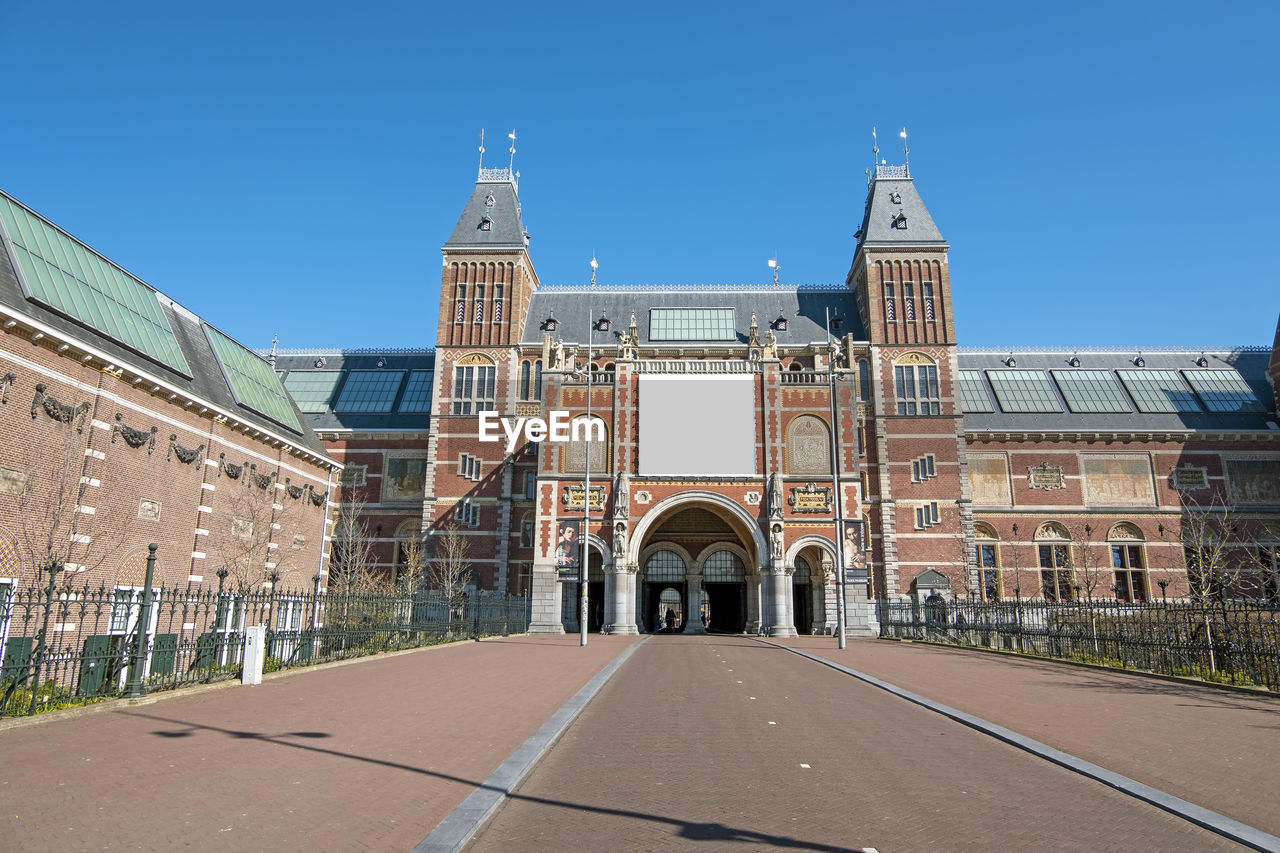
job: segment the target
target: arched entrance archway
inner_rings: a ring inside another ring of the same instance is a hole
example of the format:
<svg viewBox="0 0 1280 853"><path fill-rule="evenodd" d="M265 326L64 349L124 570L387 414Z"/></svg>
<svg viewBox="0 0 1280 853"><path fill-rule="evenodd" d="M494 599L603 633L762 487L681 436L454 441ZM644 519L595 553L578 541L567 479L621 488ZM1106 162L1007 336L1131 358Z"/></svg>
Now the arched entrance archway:
<svg viewBox="0 0 1280 853"><path fill-rule="evenodd" d="M634 582L633 600L637 625L646 632L659 628L658 598L664 589L671 587L682 592L683 632L700 633L707 629L702 617L705 611L714 629L737 632L760 629L760 555L766 553L764 538L757 520L732 499L711 492L691 492L673 496L658 503L637 523L629 545L629 558L636 574L618 573L610 576L617 582Z"/></svg>

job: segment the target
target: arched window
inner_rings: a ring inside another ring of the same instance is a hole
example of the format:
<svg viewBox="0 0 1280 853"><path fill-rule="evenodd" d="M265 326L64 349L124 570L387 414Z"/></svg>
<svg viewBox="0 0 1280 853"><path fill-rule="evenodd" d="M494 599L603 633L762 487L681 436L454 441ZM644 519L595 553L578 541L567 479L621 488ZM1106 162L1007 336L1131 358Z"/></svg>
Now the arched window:
<svg viewBox="0 0 1280 853"><path fill-rule="evenodd" d="M797 555L795 559L795 568L793 576L793 583L802 585L811 583L813 573L809 561L803 555Z"/></svg>
<svg viewBox="0 0 1280 853"><path fill-rule="evenodd" d="M871 378L869 362L864 359L858 359L858 369L859 399L864 402L870 400L871 386Z"/></svg>
<svg viewBox="0 0 1280 853"><path fill-rule="evenodd" d="M534 362L534 372L533 395L532 399L541 399L542 393L542 363L540 359Z"/></svg>
<svg viewBox="0 0 1280 853"><path fill-rule="evenodd" d="M1117 600L1129 602L1140 602L1149 600L1150 595L1143 544L1144 538L1140 530L1136 525L1126 522L1121 522L1114 525L1108 533L1107 539L1111 550L1115 580L1114 589Z"/></svg>
<svg viewBox="0 0 1280 853"><path fill-rule="evenodd" d="M530 361L526 360L521 362L519 381L519 396L521 400L525 400L529 399L531 388L531 374L532 366Z"/></svg>
<svg viewBox="0 0 1280 853"><path fill-rule="evenodd" d="M412 518L404 520L397 526L394 537L395 541L394 569L397 582L405 582L416 585L425 567L425 562L421 544L421 519Z"/></svg>
<svg viewBox="0 0 1280 853"><path fill-rule="evenodd" d="M684 580L685 563L682 557L676 552L664 549L653 552L647 559L645 563L646 582L679 582Z"/></svg>
<svg viewBox="0 0 1280 853"><path fill-rule="evenodd" d="M532 548L534 543L535 521L534 514L530 512L522 514L520 530L520 546L523 548Z"/></svg>
<svg viewBox="0 0 1280 853"><path fill-rule="evenodd" d="M795 474L830 475L831 470L830 447L830 434L825 421L813 415L800 415L789 424L786 449L787 473Z"/></svg>
<svg viewBox="0 0 1280 853"><path fill-rule="evenodd" d="M978 573L980 592L984 600L996 601L1003 597L1002 579L1000 572L1000 552L997 532L991 525L984 522L974 522L975 542L975 564Z"/></svg>
<svg viewBox="0 0 1280 853"><path fill-rule="evenodd" d="M452 392L452 415L473 414L494 409L496 367L492 359L482 354L474 353L463 356L456 362Z"/></svg>
<svg viewBox="0 0 1280 853"><path fill-rule="evenodd" d="M1072 597L1072 576L1073 562L1069 534L1063 526L1055 522L1046 522L1038 527L1035 534L1035 540L1040 571L1042 593L1047 601L1069 601Z"/></svg>
<svg viewBox="0 0 1280 853"><path fill-rule="evenodd" d="M571 419L569 426L569 442L562 444L562 473L585 473L586 467L587 449L590 445L590 469L593 474L605 474L610 470L609 459L610 446L607 427L602 419L592 416L589 423L585 415Z"/></svg>
<svg viewBox="0 0 1280 853"><path fill-rule="evenodd" d="M707 557L703 564L703 576L704 582L732 582L745 581L745 568L739 556L734 552L727 550L719 550Z"/></svg>
<svg viewBox="0 0 1280 853"><path fill-rule="evenodd" d="M940 415L940 397L937 365L932 359L920 353L908 353L895 361L895 391L898 415Z"/></svg>

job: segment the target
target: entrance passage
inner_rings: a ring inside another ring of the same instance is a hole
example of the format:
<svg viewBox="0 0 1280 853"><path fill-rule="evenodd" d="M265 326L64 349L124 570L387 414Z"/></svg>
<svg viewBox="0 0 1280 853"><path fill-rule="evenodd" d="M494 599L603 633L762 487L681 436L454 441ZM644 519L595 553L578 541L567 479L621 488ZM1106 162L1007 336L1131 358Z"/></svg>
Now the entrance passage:
<svg viewBox="0 0 1280 853"><path fill-rule="evenodd" d="M726 633L742 633L746 626L746 593L745 568L740 557L732 551L725 549L710 554L704 562L704 586L709 614L707 630Z"/></svg>
<svg viewBox="0 0 1280 853"><path fill-rule="evenodd" d="M793 604L794 626L798 634L813 634L813 591L810 564L804 556L796 555L793 579Z"/></svg>
<svg viewBox="0 0 1280 853"><path fill-rule="evenodd" d="M684 584L675 585L668 583L646 583L645 610L646 629L653 633L663 632L676 633L683 631L684 623Z"/></svg>

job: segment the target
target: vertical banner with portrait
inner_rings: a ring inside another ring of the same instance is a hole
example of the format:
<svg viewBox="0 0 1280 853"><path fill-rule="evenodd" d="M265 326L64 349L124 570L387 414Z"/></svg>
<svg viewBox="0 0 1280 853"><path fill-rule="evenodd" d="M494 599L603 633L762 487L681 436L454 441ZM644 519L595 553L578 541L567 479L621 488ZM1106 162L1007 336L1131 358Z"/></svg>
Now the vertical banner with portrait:
<svg viewBox="0 0 1280 853"><path fill-rule="evenodd" d="M581 531L582 519L560 520L557 525L557 546L555 552L555 557L558 582L576 582L580 581Z"/></svg>
<svg viewBox="0 0 1280 853"><path fill-rule="evenodd" d="M846 583L854 583L865 582L868 578L868 561L866 553L865 522L861 520L845 520L843 524L842 543L842 553L846 575Z"/></svg>

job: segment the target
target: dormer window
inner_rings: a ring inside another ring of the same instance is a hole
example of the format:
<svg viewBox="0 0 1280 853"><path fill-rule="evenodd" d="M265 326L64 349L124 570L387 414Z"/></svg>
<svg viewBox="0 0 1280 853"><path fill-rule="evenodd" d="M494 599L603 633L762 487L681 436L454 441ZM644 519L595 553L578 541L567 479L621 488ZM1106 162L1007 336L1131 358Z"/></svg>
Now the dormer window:
<svg viewBox="0 0 1280 853"><path fill-rule="evenodd" d="M901 194L898 192L892 192L890 195L890 199L891 203L896 204L901 204L902 202Z"/></svg>
<svg viewBox="0 0 1280 853"><path fill-rule="evenodd" d="M496 202L495 198L491 193L486 196L485 205L490 208L494 206Z"/></svg>
<svg viewBox="0 0 1280 853"><path fill-rule="evenodd" d="M892 227L896 229L903 230L907 228L907 217L901 213L892 219Z"/></svg>
<svg viewBox="0 0 1280 853"><path fill-rule="evenodd" d="M550 315L543 321L542 326L543 330L548 331L555 331L558 327L558 322L553 315Z"/></svg>
<svg viewBox="0 0 1280 853"><path fill-rule="evenodd" d="M773 321L772 326L776 331L786 331L788 326L788 321L784 314L780 312L779 316Z"/></svg>
<svg viewBox="0 0 1280 853"><path fill-rule="evenodd" d="M481 219L479 230L484 231L491 231L492 222L491 217L486 216Z"/></svg>

